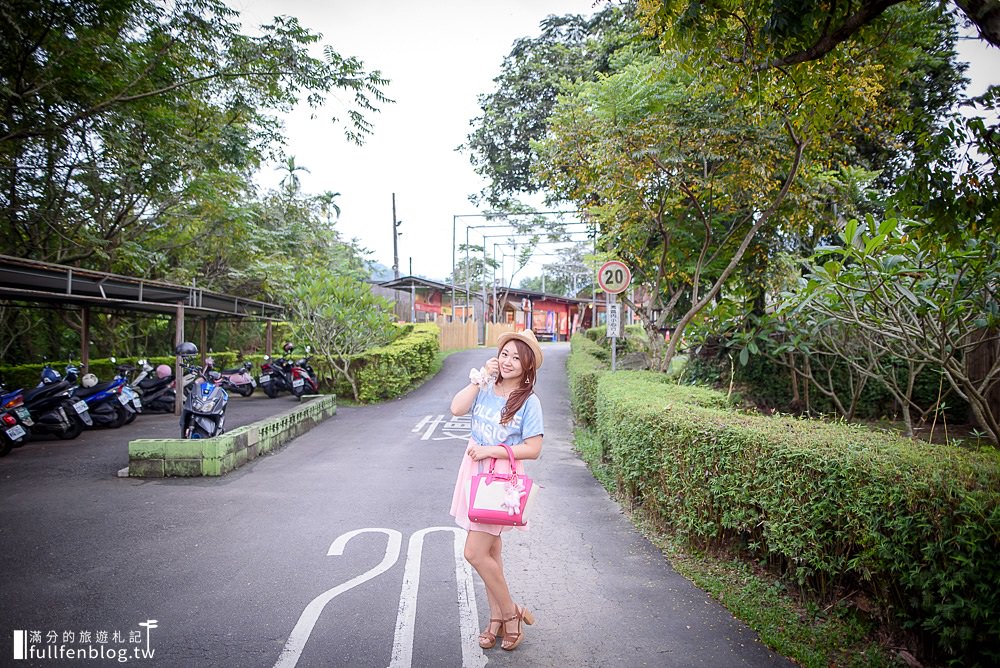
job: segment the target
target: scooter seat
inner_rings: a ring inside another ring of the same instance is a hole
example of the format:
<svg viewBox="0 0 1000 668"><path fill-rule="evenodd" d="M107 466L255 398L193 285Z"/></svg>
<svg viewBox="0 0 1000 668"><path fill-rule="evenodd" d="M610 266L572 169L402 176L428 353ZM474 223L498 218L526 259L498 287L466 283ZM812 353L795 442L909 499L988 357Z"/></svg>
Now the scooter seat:
<svg viewBox="0 0 1000 668"><path fill-rule="evenodd" d="M28 403L59 394L68 390L71 386L69 382L65 381L58 381L53 383L42 385L26 391L24 395L24 403Z"/></svg>
<svg viewBox="0 0 1000 668"><path fill-rule="evenodd" d="M170 385L174 380L174 375L163 378L145 378L138 384L138 388L145 392L154 391Z"/></svg>
<svg viewBox="0 0 1000 668"><path fill-rule="evenodd" d="M222 374L230 375L241 374L246 372L245 367L241 366L236 368L226 369L221 371Z"/></svg>
<svg viewBox="0 0 1000 668"><path fill-rule="evenodd" d="M76 389L75 395L80 398L85 398L107 390L115 385L116 381L105 381L95 384L94 386L87 388L81 386Z"/></svg>

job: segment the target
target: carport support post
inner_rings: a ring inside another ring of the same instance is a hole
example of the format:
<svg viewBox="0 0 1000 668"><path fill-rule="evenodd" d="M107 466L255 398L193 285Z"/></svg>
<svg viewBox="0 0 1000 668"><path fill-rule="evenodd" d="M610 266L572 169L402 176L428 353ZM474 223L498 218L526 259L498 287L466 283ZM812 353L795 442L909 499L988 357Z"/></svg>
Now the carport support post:
<svg viewBox="0 0 1000 668"><path fill-rule="evenodd" d="M206 365L207 353L207 319L202 318L200 322L200 327L199 342L201 357L201 364L203 368Z"/></svg>
<svg viewBox="0 0 1000 668"><path fill-rule="evenodd" d="M176 354L175 359L175 415L180 415L182 410L184 393L183 394L184 375L180 356ZM183 302L178 302L177 306L175 328L175 347L184 341L184 307Z"/></svg>
<svg viewBox="0 0 1000 668"><path fill-rule="evenodd" d="M81 316L81 367L83 372L89 372L89 349L90 337L89 333L90 325L90 314L88 306L83 306Z"/></svg>
<svg viewBox="0 0 1000 668"><path fill-rule="evenodd" d="M273 349L273 324L271 320L267 320L266 324L265 335L265 354L270 355Z"/></svg>

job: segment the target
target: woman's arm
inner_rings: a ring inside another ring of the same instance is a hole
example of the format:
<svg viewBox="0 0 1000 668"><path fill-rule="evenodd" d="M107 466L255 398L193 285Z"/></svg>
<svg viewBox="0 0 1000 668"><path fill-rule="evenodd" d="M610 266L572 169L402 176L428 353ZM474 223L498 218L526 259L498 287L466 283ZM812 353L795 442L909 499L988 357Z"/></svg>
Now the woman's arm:
<svg viewBox="0 0 1000 668"><path fill-rule="evenodd" d="M479 391L480 386L470 381L469 384L457 393L453 398L451 404L451 411L453 415L458 416L466 415L470 410L474 403ZM493 357L488 360L485 365L486 375L499 373L499 362L497 358Z"/></svg>
<svg viewBox="0 0 1000 668"><path fill-rule="evenodd" d="M542 447L543 435L539 434L528 438L522 443L511 447L516 460L535 460L540 456ZM475 462L488 458L506 459L507 455L505 447L499 445L493 446L472 445L467 449L467 453Z"/></svg>
<svg viewBox="0 0 1000 668"><path fill-rule="evenodd" d="M470 382L469 384L457 393L452 400L451 405L451 413L456 416L466 415L470 410L475 401L477 395L479 391L479 386Z"/></svg>

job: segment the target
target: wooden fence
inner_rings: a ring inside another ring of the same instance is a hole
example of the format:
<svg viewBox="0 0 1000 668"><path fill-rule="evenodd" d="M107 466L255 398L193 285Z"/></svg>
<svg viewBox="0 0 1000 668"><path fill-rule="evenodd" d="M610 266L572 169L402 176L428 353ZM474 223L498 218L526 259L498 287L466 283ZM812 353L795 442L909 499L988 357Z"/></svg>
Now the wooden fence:
<svg viewBox="0 0 1000 668"><path fill-rule="evenodd" d="M441 350L458 350L477 347L480 343L480 333L482 329L481 323L471 320L464 322L439 322L440 333L439 340ZM499 324L487 323L486 340L488 347L492 347L501 333L514 331L514 324Z"/></svg>
<svg viewBox="0 0 1000 668"><path fill-rule="evenodd" d="M497 338L501 333L510 332L514 332L515 328L513 324L487 323L487 329L485 343L486 346L491 348L495 346Z"/></svg>
<svg viewBox="0 0 1000 668"><path fill-rule="evenodd" d="M459 321L451 322L442 322L438 323L440 330L439 340L441 350L458 350L475 347L478 343L478 338L479 324L472 320L469 320L463 323Z"/></svg>

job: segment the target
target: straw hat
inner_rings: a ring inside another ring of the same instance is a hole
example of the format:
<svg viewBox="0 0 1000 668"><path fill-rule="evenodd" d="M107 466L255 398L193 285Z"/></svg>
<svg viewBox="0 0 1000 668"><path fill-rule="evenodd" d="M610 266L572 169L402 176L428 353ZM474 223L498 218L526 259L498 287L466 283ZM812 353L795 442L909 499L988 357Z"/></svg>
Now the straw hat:
<svg viewBox="0 0 1000 668"><path fill-rule="evenodd" d="M542 367L543 355L540 346L532 330L527 329L520 332L508 332L500 334L497 341L497 347L501 348L509 341L513 339L518 339L527 344L532 351L535 357L535 369Z"/></svg>

